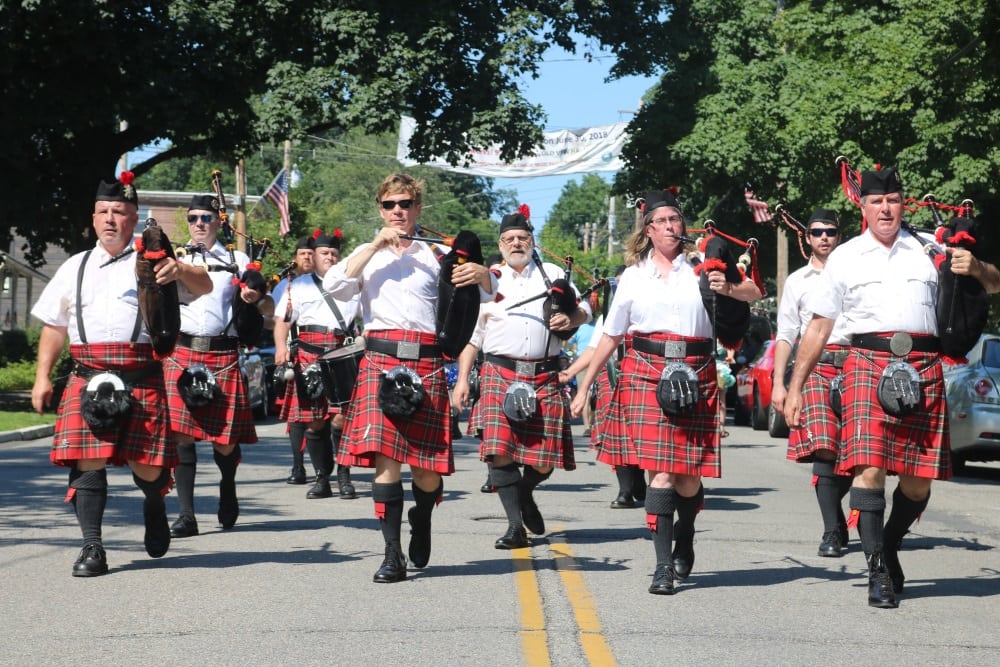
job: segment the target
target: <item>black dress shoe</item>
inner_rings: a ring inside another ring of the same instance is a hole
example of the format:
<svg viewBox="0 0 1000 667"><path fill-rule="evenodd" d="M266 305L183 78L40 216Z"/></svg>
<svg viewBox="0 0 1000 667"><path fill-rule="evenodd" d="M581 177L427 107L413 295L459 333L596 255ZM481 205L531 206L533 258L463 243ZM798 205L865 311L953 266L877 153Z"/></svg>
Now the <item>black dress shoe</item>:
<svg viewBox="0 0 1000 667"><path fill-rule="evenodd" d="M818 548L818 555L824 557L842 557L844 553L842 547L839 530L837 531L831 531L824 533L821 543Z"/></svg>
<svg viewBox="0 0 1000 667"><path fill-rule="evenodd" d="M172 525L170 529L171 538L183 538L199 535L198 525L195 517L190 515L182 514L178 518Z"/></svg>
<svg viewBox="0 0 1000 667"><path fill-rule="evenodd" d="M237 497L234 495L220 498L217 517L223 529L226 530L232 528L235 524L239 515L239 505Z"/></svg>
<svg viewBox="0 0 1000 667"><path fill-rule="evenodd" d="M496 489L491 483L489 475L487 477L486 482L481 486L480 491L483 493L495 493Z"/></svg>
<svg viewBox="0 0 1000 667"><path fill-rule="evenodd" d="M653 580L648 590L649 593L659 595L672 595L675 593L674 582L674 573L671 565L658 565L654 574Z"/></svg>
<svg viewBox="0 0 1000 667"><path fill-rule="evenodd" d="M495 545L496 549L510 550L520 548L530 547L531 544L527 537L525 530L522 526L509 526L507 532L501 537L496 540Z"/></svg>
<svg viewBox="0 0 1000 667"><path fill-rule="evenodd" d="M169 548L171 539L171 533L164 505L162 499L157 503L158 507L150 508L150 503L147 498L144 502L144 520L145 526L144 545L148 555L154 558L159 558L166 554Z"/></svg>
<svg viewBox="0 0 1000 667"><path fill-rule="evenodd" d="M303 485L307 483L306 474L304 468L293 468L289 477L286 480L286 484Z"/></svg>
<svg viewBox="0 0 1000 667"><path fill-rule="evenodd" d="M89 577L98 576L108 573L108 568L105 551L101 545L97 544L89 544L84 546L74 564L72 572L72 575L76 577Z"/></svg>
<svg viewBox="0 0 1000 667"><path fill-rule="evenodd" d="M520 500L520 507L524 526L535 535L543 535L545 532L545 527L544 520L530 492L527 494L522 494Z"/></svg>
<svg viewBox="0 0 1000 667"><path fill-rule="evenodd" d="M382 564L373 577L374 583L395 583L405 580L407 575L405 559L399 549L391 545L386 545L385 559Z"/></svg>
<svg viewBox="0 0 1000 667"><path fill-rule="evenodd" d="M872 607L889 609L899 607L893 588L893 583L891 579L882 554L876 551L869 559L868 605Z"/></svg>
<svg viewBox="0 0 1000 667"><path fill-rule="evenodd" d="M330 484L328 476L324 475L318 475L312 487L308 490L306 495L307 499L319 499L332 497L333 493Z"/></svg>
<svg viewBox="0 0 1000 667"><path fill-rule="evenodd" d="M621 493L609 504L612 509L636 508L636 503L630 495L624 493Z"/></svg>
<svg viewBox="0 0 1000 667"><path fill-rule="evenodd" d="M338 466L337 476L339 496L342 499L353 499L357 498L357 493L355 488L350 479L350 467L346 466Z"/></svg>
<svg viewBox="0 0 1000 667"><path fill-rule="evenodd" d="M695 559L695 553L693 548L694 530L693 525L689 528L683 527L679 520L674 523L674 537L675 545L672 554L673 571L676 578L682 580L686 579L691 573Z"/></svg>
<svg viewBox="0 0 1000 667"><path fill-rule="evenodd" d="M411 526L411 537L408 550L410 560L415 568L424 568L428 563L431 551L431 516L429 512L423 513L415 506L408 511L408 519Z"/></svg>

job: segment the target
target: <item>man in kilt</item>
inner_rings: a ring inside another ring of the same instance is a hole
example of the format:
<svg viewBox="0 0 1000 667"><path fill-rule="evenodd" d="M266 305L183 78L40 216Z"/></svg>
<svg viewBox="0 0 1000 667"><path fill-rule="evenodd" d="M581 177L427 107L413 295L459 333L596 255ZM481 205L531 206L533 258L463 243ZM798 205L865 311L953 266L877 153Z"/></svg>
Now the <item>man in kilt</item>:
<svg viewBox="0 0 1000 667"><path fill-rule="evenodd" d="M571 409L574 416L581 414L588 389L623 339L627 349L610 408L600 424L597 459L612 466L637 465L650 474L645 503L647 524L652 533L656 562L650 594L673 595L675 579L688 578L694 561L693 541L695 517L703 504L704 494L701 477L721 477L720 436L721 429L713 325L703 301L695 268L683 250L685 223L678 203L670 190L648 192L641 217L625 245L626 266L604 324L602 335ZM754 282L728 283L722 270L708 272L710 290L743 301L754 301L762 296ZM658 382L668 366L681 377L666 384L677 388L677 394L665 394L663 406L658 398Z"/></svg>
<svg viewBox="0 0 1000 667"><path fill-rule="evenodd" d="M376 191L376 203L384 225L371 243L362 244L325 276L324 285L334 296L344 299L360 294L367 353L360 363L358 381L345 417L345 444L338 456L338 462L375 468L372 496L385 543L385 558L372 579L377 583L399 582L406 579L406 561L401 548L401 523L404 503L401 464L410 465L415 506L407 512L412 534L408 554L414 566L422 569L429 560L431 548L431 513L443 494L442 476L454 472L448 394L442 354L435 335L439 265L436 253L428 243L402 238L414 234L422 203L423 183L404 173L387 176ZM451 283L457 287L479 285L481 302L492 300L496 291L493 275L482 265L469 262L455 266Z"/></svg>
<svg viewBox="0 0 1000 667"><path fill-rule="evenodd" d="M99 184L92 218L98 244L92 249L72 256L59 268L31 311L43 324L38 347L37 373L32 392L32 407L40 413L49 406L54 389L49 377L68 337L75 370L62 395L50 458L54 464L70 468L67 501L72 502L83 536L83 548L73 566L72 576L91 577L109 572L102 536L102 522L108 491L106 464L128 465L144 497L145 549L154 559L166 554L171 540L163 496L169 491L176 454L170 438L167 405L161 362L154 358L150 338L140 315L133 236L138 220L138 197L128 171L121 181ZM153 264L158 285L180 280L193 295L210 292L212 283L204 269L186 266L167 256ZM95 382L95 391L84 393Z"/></svg>
<svg viewBox="0 0 1000 667"><path fill-rule="evenodd" d="M923 250L924 241L901 229L904 210L903 184L896 168L864 172L861 179L861 208L868 229L832 252L816 288L806 302L814 316L801 340L785 403L785 418L792 429L803 425L804 386L838 320L842 319L851 347L844 365L843 429L839 471L853 474L850 524L856 524L868 565L868 605L879 608L896 608L905 578L897 556L903 536L927 506L932 480L951 477L947 413L935 311L938 272ZM886 474L899 475L889 518L884 524ZM912 382L899 380L902 375L918 379ZM881 381L888 369L888 382ZM894 388L907 390L897 395Z"/></svg>
<svg viewBox="0 0 1000 667"><path fill-rule="evenodd" d="M790 430L787 458L802 463L812 463L812 478L824 528L817 555L825 557L841 557L847 545L848 529L841 502L851 487L852 476L836 474L836 464L840 449L840 416L831 405L831 383L841 372L847 355L849 340L840 327L836 325L815 368L808 378L803 390L803 420L806 427ZM806 305L806 298L820 278L827 259L840 240L839 219L835 211L819 208L812 213L807 223L806 242L811 250L807 264L787 277L778 309L771 397L772 409L783 413L786 392L785 377L794 344L805 331L813 315Z"/></svg>
<svg viewBox="0 0 1000 667"><path fill-rule="evenodd" d="M314 483L305 496L310 499L330 498L333 494L330 482L341 440L343 421L340 406L332 406L322 391L322 383L316 363L320 356L341 346L347 336L353 336L359 301L355 296L345 299L336 298L324 291L322 281L336 261L335 251L339 250L340 236L336 234L327 235L317 229L311 240L315 254L313 271L294 279L276 306L274 323L275 363L279 367L287 363L294 363L294 380L287 382L280 418L287 421L292 449L304 443L316 474ZM349 466L342 464L337 469L338 491L341 499L353 499L358 496L351 480ZM293 359L288 343L290 332L294 341L295 352ZM305 473L293 469L292 476Z"/></svg>
<svg viewBox="0 0 1000 667"><path fill-rule="evenodd" d="M500 226L499 247L505 263L499 267L498 289L505 300L484 305L471 341L459 357L459 370L453 397L455 409L463 410L469 394L468 377L480 349L485 354L480 376L480 396L470 417L469 432L482 440L480 458L491 463L491 479L508 519L508 529L495 543L496 549L512 549L530 546L525 528L538 536L545 532L544 520L533 497L534 488L551 475L555 466L570 471L576 468L567 405L558 379L560 340L552 331L567 331L589 320L591 316L589 305L583 302L571 313L551 312L550 301L541 299L523 302L546 291L547 285L563 276L563 268L546 262L541 268L532 262L533 227L522 212L505 215ZM536 406L530 415L513 411L506 393L517 383L526 384L535 395ZM511 310L506 305L521 304Z"/></svg>
<svg viewBox="0 0 1000 667"><path fill-rule="evenodd" d="M196 441L207 440L212 443L214 460L221 474L217 518L223 529L231 529L240 514L235 479L241 456L240 443L249 444L258 442L248 401L246 382L239 368L239 340L233 319L233 302L235 290L241 290L239 297L250 305L264 296L264 285L254 289L239 284L238 272L246 268L250 260L245 253L233 250L232 254L218 239L220 223L218 198L211 195L195 195L189 203L187 217L191 248L180 261L207 270L213 284L212 292L195 298L180 292L181 331L174 353L165 363L164 371L173 438L177 444L178 462L173 474L179 503L178 519L171 526L171 537L180 538L199 535L194 506L194 488L197 466ZM191 397L190 388L202 382L198 389L212 396ZM216 389L205 392L207 383L203 380L210 372ZM198 377L192 376L192 369L197 369Z"/></svg>

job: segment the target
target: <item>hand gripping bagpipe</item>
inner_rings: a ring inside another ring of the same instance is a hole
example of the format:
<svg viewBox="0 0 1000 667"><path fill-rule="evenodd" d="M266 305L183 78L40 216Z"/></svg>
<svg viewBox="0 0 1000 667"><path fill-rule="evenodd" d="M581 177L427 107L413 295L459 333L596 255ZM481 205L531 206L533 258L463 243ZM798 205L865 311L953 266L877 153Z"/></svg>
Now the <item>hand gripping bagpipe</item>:
<svg viewBox="0 0 1000 667"><path fill-rule="evenodd" d="M950 255L932 243L925 243L923 249L938 270L938 284L936 306L936 318L943 356L956 362L961 361L978 340L985 328L989 309L989 302L985 288L979 280L969 275L959 275L952 272ZM917 232L932 233L940 246L967 249L974 253L977 248L975 222L973 218L973 202L967 199L957 206L939 203L933 194L927 194L920 200L908 197L904 202L905 209L912 215L925 206L930 210L935 226L933 230L916 228L904 219L901 228L922 241ZM843 155L834 160L840 170L843 190L848 199L857 205L861 205L861 175ZM945 223L940 210L952 211L953 217ZM867 221L862 218L862 233L867 227Z"/></svg>
<svg viewBox="0 0 1000 667"><path fill-rule="evenodd" d="M748 274L761 292L765 293L759 270L757 255L758 240L753 238L743 241L722 232L713 220L706 220L702 229L688 229L689 233L704 233L697 241L682 237L682 241L696 246L697 250L691 249L686 251L687 258L694 265L696 274L700 276L700 290L703 303L712 321L714 338L731 350L739 347L750 325L750 303L714 291L709 287L708 273L716 270L724 272L726 281L737 286L745 281ZM743 247L739 257L734 257L729 241Z"/></svg>
<svg viewBox="0 0 1000 667"><path fill-rule="evenodd" d="M261 272L263 258L271 242L265 238L255 249L253 237L249 236L248 253L250 260L241 273L237 265L233 241L234 237L234 230L230 224L221 179L221 171L213 170L211 174L212 184L219 204L220 231L222 232L224 244L229 254L229 264L223 265L206 263L208 270L224 270L233 273L232 319L226 328L233 326L240 341L246 345L254 345L258 343L264 325L263 316L254 303L248 303L243 299L242 292L245 287L262 294L266 293L266 281Z"/></svg>

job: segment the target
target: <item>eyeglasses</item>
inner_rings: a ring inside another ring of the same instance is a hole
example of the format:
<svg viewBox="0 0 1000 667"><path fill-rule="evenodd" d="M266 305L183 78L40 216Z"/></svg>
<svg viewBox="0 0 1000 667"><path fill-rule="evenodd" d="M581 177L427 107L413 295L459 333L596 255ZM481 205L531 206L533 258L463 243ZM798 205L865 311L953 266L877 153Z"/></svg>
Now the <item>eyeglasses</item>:
<svg viewBox="0 0 1000 667"><path fill-rule="evenodd" d="M666 218L657 218L650 220L647 224L655 225L674 224L680 223L684 220L682 217L674 215Z"/></svg>
<svg viewBox="0 0 1000 667"><path fill-rule="evenodd" d="M190 224L194 224L200 221L201 222L206 224L210 224L214 219L216 217L212 214L200 214L196 215L192 214L187 216L187 222Z"/></svg>
<svg viewBox="0 0 1000 667"><path fill-rule="evenodd" d="M510 246L516 243L527 244L531 242L532 238L531 236L513 236L499 239L501 243L506 246Z"/></svg>
<svg viewBox="0 0 1000 667"><path fill-rule="evenodd" d="M839 230L835 228L813 228L808 230L811 236L818 238L825 235L829 237L835 237L839 234Z"/></svg>
<svg viewBox="0 0 1000 667"><path fill-rule="evenodd" d="M414 203L414 199L404 199L402 200L384 200L380 202L381 208L387 211L393 210L397 205L404 210L410 209Z"/></svg>

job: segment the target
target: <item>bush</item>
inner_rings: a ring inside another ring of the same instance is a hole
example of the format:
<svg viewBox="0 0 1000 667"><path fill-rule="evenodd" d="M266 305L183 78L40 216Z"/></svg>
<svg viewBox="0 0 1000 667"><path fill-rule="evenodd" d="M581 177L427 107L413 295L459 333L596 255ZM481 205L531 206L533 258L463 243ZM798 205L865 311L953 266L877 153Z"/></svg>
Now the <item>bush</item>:
<svg viewBox="0 0 1000 667"><path fill-rule="evenodd" d="M36 366L36 362L24 360L11 363L0 370L0 391L9 391L31 389L35 380Z"/></svg>
<svg viewBox="0 0 1000 667"><path fill-rule="evenodd" d="M16 329L0 331L0 369L11 363L33 359L36 353L39 334L34 335L34 340L30 342L28 332Z"/></svg>

